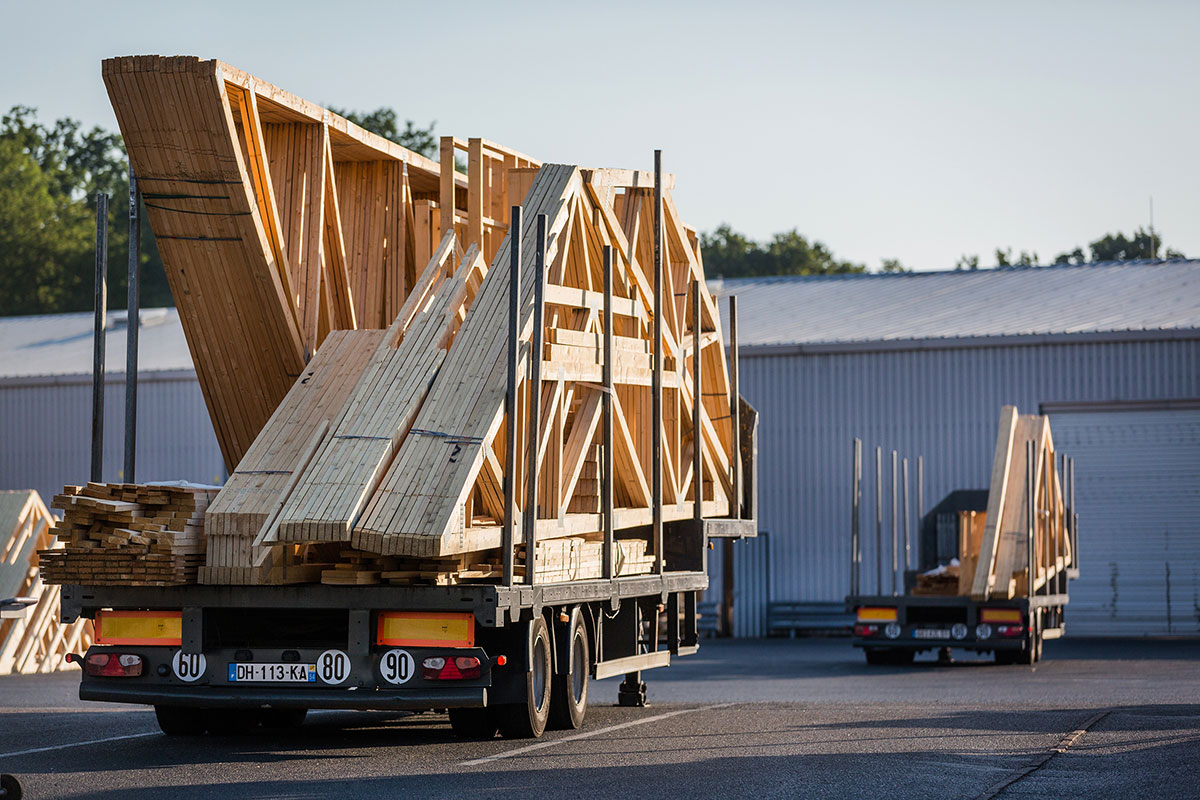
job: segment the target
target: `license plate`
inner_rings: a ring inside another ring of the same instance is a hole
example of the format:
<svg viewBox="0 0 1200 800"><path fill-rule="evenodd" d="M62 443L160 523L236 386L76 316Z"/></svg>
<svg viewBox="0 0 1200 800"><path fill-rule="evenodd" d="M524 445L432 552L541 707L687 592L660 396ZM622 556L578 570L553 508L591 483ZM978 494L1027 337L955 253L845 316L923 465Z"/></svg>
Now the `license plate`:
<svg viewBox="0 0 1200 800"><path fill-rule="evenodd" d="M947 639L951 638L950 630L944 629L918 629L913 630L913 638L924 639Z"/></svg>
<svg viewBox="0 0 1200 800"><path fill-rule="evenodd" d="M257 682L312 683L316 682L316 664L280 663L228 663L228 682Z"/></svg>

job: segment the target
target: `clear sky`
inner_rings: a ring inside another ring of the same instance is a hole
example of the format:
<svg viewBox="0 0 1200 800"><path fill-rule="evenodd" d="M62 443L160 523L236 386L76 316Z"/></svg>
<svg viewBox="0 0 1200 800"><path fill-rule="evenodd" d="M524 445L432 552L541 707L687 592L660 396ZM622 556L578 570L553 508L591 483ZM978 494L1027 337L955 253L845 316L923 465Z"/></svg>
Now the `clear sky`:
<svg viewBox="0 0 1200 800"><path fill-rule="evenodd" d="M1200 2L754 2L546 2L367 3L354 1L29 3L0 0L0 107L38 106L43 122L66 116L116 129L100 75L101 57L131 54L183 54L220 58L315 102L359 109L388 106L421 124L437 119L438 133L490 138L548 162L650 168L653 148L664 149L664 168L677 174L676 201L688 223L704 231L724 222L757 239L793 227L828 244L837 256L877 267L887 257L919 269L950 268L962 253L980 253L986 267L996 246L1036 250L1043 262L1104 233L1146 225L1153 195L1156 227L1169 245L1200 258Z"/></svg>

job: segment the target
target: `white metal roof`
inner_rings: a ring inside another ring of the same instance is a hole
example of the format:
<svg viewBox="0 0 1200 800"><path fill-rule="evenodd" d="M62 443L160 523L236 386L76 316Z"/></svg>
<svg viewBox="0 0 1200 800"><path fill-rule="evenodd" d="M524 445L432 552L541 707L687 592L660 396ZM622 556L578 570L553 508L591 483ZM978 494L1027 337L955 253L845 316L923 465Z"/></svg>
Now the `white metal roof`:
<svg viewBox="0 0 1200 800"><path fill-rule="evenodd" d="M0 317L0 378L15 378L52 375L79 375L92 373L93 360L93 312L10 317ZM193 370L193 365L176 308L141 309L139 340L139 372ZM106 340L106 372L124 373L126 360L127 313L122 310L109 312Z"/></svg>
<svg viewBox="0 0 1200 800"><path fill-rule="evenodd" d="M1175 335L1200 329L1200 260L1179 259L1035 267L1011 267L983 270L709 280L710 288L721 297L738 296L739 346L852 345L988 338L1054 337L1121 332L1162 332ZM721 303L722 315L727 326L727 303Z"/></svg>

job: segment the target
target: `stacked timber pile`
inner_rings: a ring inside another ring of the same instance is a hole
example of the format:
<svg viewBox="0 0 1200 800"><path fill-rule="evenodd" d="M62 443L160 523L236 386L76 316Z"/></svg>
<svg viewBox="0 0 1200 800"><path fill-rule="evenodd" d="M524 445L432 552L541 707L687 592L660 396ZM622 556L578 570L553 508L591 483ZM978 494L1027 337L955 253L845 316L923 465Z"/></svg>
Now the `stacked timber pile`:
<svg viewBox="0 0 1200 800"><path fill-rule="evenodd" d="M67 486L51 503L66 513L53 532L63 547L39 552L43 580L53 584L76 583L90 585L177 585L195 583L199 566L203 563L205 550L204 512L218 491L215 487L163 484L108 484L90 483L85 486Z"/></svg>
<svg viewBox="0 0 1200 800"><path fill-rule="evenodd" d="M103 74L135 169L146 191L158 197L149 213L231 476L207 513L208 550L199 581L214 584L461 582L498 579L506 524L518 545L536 533L536 572L548 581L600 574L606 517L620 540L612 559L628 575L666 562L648 539L657 506L663 522L685 532L698 511L708 518L731 515L741 469L719 313L704 281L698 238L681 220L672 198L673 177L661 176L661 205L656 205L654 178L647 172L544 164L487 140L442 138L442 167L220 61L147 56L106 60ZM517 384L514 414L507 410L510 285L517 282ZM653 421L655 361L661 362L661 429ZM604 478L605 419L611 420L611 474ZM466 151L467 175L451 168L458 150ZM661 253L661 300L655 300L656 253ZM510 227L510 206L525 209L520 228ZM546 236L539 249L537 217L543 216ZM195 189L220 183L220 193Z"/></svg>
<svg viewBox="0 0 1200 800"><path fill-rule="evenodd" d="M1067 506L1059 464L1047 416L1019 414L1015 406L1006 406L1002 409L986 511L965 510L954 512L960 556L947 565L917 576L914 594L971 596L978 600L1007 599L1045 590L1048 583L1063 574L1074 561Z"/></svg>
<svg viewBox="0 0 1200 800"><path fill-rule="evenodd" d="M82 619L70 624L61 623L60 587L48 585L43 581L39 568L39 553L54 548L53 518L36 491L0 491L0 599L21 598L32 600L33 604L19 613L0 615L0 675L41 673L67 669L66 654L85 651L91 644L93 633L91 621Z"/></svg>

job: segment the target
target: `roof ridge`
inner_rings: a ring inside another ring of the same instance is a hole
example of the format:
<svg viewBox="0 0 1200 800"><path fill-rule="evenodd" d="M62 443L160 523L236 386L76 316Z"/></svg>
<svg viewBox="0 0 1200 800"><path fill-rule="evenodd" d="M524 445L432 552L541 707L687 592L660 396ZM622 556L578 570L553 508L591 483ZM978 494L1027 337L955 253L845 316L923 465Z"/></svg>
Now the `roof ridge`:
<svg viewBox="0 0 1200 800"><path fill-rule="evenodd" d="M1077 264L1007 265L975 269L955 269L894 272L877 272L794 275L772 275L731 277L713 276L708 280L726 282L753 282L762 284L816 282L847 280L893 279L956 275L984 275L1039 270L1059 270L1174 265L1200 265L1200 259L1184 258L1144 259L1096 261Z"/></svg>

